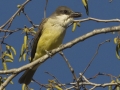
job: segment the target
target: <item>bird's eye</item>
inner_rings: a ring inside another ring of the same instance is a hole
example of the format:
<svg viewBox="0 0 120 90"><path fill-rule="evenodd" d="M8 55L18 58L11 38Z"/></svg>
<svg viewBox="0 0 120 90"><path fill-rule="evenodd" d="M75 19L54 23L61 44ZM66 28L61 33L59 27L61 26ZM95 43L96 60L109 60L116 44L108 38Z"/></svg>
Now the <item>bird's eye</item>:
<svg viewBox="0 0 120 90"><path fill-rule="evenodd" d="M66 10L64 10L64 13L67 14L69 12Z"/></svg>
<svg viewBox="0 0 120 90"><path fill-rule="evenodd" d="M59 12L62 14L69 14L69 11L67 10L60 10Z"/></svg>

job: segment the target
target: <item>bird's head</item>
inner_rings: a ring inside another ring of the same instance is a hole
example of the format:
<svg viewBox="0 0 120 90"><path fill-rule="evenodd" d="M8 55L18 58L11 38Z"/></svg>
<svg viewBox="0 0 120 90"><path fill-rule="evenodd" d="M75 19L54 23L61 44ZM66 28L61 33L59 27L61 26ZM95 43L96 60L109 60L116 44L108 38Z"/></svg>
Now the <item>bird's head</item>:
<svg viewBox="0 0 120 90"><path fill-rule="evenodd" d="M65 6L61 6L59 7L58 7L54 13L53 13L51 17L55 18L57 21L56 23L58 23L64 26L68 26L69 24L73 22L74 18L77 18L82 16L82 14L81 13L72 11L71 9Z"/></svg>

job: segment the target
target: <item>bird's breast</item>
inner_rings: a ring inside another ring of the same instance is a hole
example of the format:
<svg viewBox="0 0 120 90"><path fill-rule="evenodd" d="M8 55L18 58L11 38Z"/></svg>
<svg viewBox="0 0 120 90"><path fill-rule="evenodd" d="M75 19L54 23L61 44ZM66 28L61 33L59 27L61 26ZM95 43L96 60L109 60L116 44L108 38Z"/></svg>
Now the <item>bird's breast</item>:
<svg viewBox="0 0 120 90"><path fill-rule="evenodd" d="M47 28L46 27L42 34L41 39L42 40L44 40L44 44L47 46L48 44L48 50L50 50L57 47L61 44L62 44L63 39L65 35L65 31L66 33L65 28L64 28L60 26L55 25L57 26L55 26L54 24L54 26Z"/></svg>
<svg viewBox="0 0 120 90"><path fill-rule="evenodd" d="M37 47L37 51L40 55L41 56L45 54L46 54L45 50L49 51L60 46L61 45L66 32L65 28L62 27L58 25L53 25L49 26L48 24L48 26L43 28L42 34L38 42Z"/></svg>

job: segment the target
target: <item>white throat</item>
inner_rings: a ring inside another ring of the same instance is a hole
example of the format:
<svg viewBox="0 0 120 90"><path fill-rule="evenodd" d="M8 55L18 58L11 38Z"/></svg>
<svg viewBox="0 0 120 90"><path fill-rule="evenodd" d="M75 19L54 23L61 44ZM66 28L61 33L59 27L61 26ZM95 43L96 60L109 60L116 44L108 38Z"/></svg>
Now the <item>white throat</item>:
<svg viewBox="0 0 120 90"><path fill-rule="evenodd" d="M57 22L57 23L61 24L61 25L66 27L67 26L71 23L72 23L73 19L74 18L70 18L69 15L59 15L61 16L56 16Z"/></svg>
<svg viewBox="0 0 120 90"><path fill-rule="evenodd" d="M58 24L63 27L67 27L70 23L73 23L71 22L75 19L69 17L69 15L67 15L63 14L65 15L61 15L54 17L56 18L52 18L52 24L54 21L54 24Z"/></svg>

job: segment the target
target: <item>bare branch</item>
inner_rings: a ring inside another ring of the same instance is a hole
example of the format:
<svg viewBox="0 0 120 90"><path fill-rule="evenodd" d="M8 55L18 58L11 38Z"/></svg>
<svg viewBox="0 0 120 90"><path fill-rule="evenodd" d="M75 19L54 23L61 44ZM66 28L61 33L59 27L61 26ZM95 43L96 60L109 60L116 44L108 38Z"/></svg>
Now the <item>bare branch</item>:
<svg viewBox="0 0 120 90"><path fill-rule="evenodd" d="M100 22L106 22L104 23L113 22L120 22L120 19L116 19L104 20L95 18L89 17L87 18L78 20L74 20L74 22L83 22L91 20L93 21Z"/></svg>
<svg viewBox="0 0 120 90"><path fill-rule="evenodd" d="M13 33L19 31L21 29L11 30L0 29L0 32L4 32Z"/></svg>
<svg viewBox="0 0 120 90"><path fill-rule="evenodd" d="M116 26L112 27L109 27L100 29L96 29L88 33L73 40L72 41L65 44L60 47L57 48L52 50L51 53L51 55L57 54L56 53L61 51L67 48L69 48L78 43L79 42L80 42L88 38L99 34L111 32L115 32L120 31L120 26ZM7 70L0 70L0 74L13 74L13 73L17 75L19 73L27 69L29 69L34 66L38 64L41 64L46 61L47 58L48 60L49 56L47 53L46 55L45 55L42 57L38 59L33 62L23 66L19 68ZM0 88L3 87L2 85Z"/></svg>
<svg viewBox="0 0 120 90"><path fill-rule="evenodd" d="M26 0L16 12L7 22L0 27L0 29L2 29L8 24L9 24L8 28L9 28L12 22L15 17L24 7L27 3L31 1L32 0Z"/></svg>
<svg viewBox="0 0 120 90"><path fill-rule="evenodd" d="M109 0L110 4L113 0Z"/></svg>
<svg viewBox="0 0 120 90"><path fill-rule="evenodd" d="M31 79L41 87L45 87L48 88L47 85L44 85L37 81L33 79Z"/></svg>
<svg viewBox="0 0 120 90"><path fill-rule="evenodd" d="M8 77L2 85L1 83L0 90L3 90L13 78L19 74L18 72L17 74L13 74Z"/></svg>
<svg viewBox="0 0 120 90"><path fill-rule="evenodd" d="M32 21L29 17L25 12L26 11L22 11L22 12L26 17L33 27L36 28L36 27Z"/></svg>
<svg viewBox="0 0 120 90"><path fill-rule="evenodd" d="M79 87L79 83L75 74L74 70L70 64L65 56L61 50L59 53L63 58L67 64L73 76L73 79L77 81L75 82L78 82L76 86L77 86L78 89Z"/></svg>
<svg viewBox="0 0 120 90"><path fill-rule="evenodd" d="M59 85L60 83L62 87L63 86L65 89L66 87L65 86L61 84L61 83L55 76L48 72L44 72L51 76L56 80Z"/></svg>
<svg viewBox="0 0 120 90"><path fill-rule="evenodd" d="M112 79L111 80L115 79L113 78L117 79L117 77L110 74L104 73L99 73L101 72L98 73L94 76L90 78L88 78L88 80L93 79L100 75L108 76Z"/></svg>
<svg viewBox="0 0 120 90"><path fill-rule="evenodd" d="M94 55L85 69L82 74L84 74L87 70L93 61L96 56L97 56L100 46L107 42L111 42L110 41L109 39L99 44L97 49Z"/></svg>
<svg viewBox="0 0 120 90"><path fill-rule="evenodd" d="M46 17L46 12L48 1L49 0L46 0L46 4L44 10L44 20Z"/></svg>
<svg viewBox="0 0 120 90"><path fill-rule="evenodd" d="M108 83L100 84L89 82L81 82L80 81L79 86L86 85L94 86L89 90L93 90L94 87L102 87L113 86L120 85L117 83ZM72 86L73 84L72 89L75 84L76 86L76 81L75 83L70 83ZM69 88L65 89L68 90L68 89ZM63 85L64 85L64 84L63 83Z"/></svg>
<svg viewBox="0 0 120 90"><path fill-rule="evenodd" d="M79 42L80 42L86 39L95 35L101 34L104 33L115 32L120 31L120 26L115 26L113 27L104 28L100 29L96 29L88 33L73 40L63 45L62 46L52 50L51 53L53 55L62 50L67 49L65 48L70 48L71 47ZM45 55L42 57L38 59L33 62L23 66L23 67L16 69L4 70L6 71L0 70L0 74L4 74L17 73L27 69L31 67L32 66L39 64L37 63L41 63L41 64L49 58L49 55L45 54L47 55Z"/></svg>

